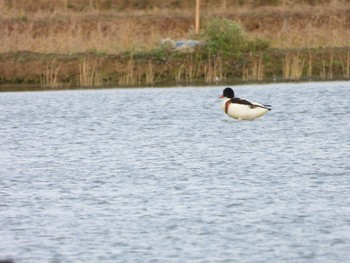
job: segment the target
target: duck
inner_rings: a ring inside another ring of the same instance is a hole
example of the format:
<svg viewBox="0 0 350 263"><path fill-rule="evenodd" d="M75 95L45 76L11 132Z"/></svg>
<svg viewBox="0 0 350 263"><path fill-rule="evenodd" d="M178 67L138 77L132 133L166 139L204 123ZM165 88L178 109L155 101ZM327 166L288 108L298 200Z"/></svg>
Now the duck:
<svg viewBox="0 0 350 263"><path fill-rule="evenodd" d="M236 97L232 88L228 87L223 90L223 94L219 97L223 99L222 106L223 111L229 116L235 119L240 120L253 120L258 118L264 115L271 110L271 105L266 105L259 103L255 102L251 102L247 100Z"/></svg>

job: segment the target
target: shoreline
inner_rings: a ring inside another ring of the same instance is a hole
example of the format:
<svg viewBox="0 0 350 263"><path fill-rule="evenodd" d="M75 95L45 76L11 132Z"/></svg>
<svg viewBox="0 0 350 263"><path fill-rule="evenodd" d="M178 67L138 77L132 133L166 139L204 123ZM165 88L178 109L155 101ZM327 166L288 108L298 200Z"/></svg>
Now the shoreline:
<svg viewBox="0 0 350 263"><path fill-rule="evenodd" d="M171 85L172 84L166 85L140 86L111 86L89 87L62 87L54 88L42 87L35 85L23 85L19 86L9 85L0 85L0 93L13 92L36 92L75 91L96 91L101 90L124 89L153 89L180 88L178 89L187 88L204 88L202 89L213 87L230 87L234 88L235 86L256 85L283 84L302 84L309 83L342 82L346 83L350 80L341 79L325 80L312 80L284 81L277 81L255 82L241 82L221 83L221 82L209 85L210 84L205 84L183 85L179 84Z"/></svg>

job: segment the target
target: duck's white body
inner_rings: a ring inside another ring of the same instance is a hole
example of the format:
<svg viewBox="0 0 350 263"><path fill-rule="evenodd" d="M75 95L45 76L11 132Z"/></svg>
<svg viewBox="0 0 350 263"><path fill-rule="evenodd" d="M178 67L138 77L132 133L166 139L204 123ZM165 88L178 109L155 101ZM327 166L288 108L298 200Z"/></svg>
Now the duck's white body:
<svg viewBox="0 0 350 263"><path fill-rule="evenodd" d="M254 106L242 104L234 103L232 103L230 98L223 98L222 107L223 111L228 115L233 118L240 120L253 120L262 116L268 112L270 110L261 104L256 102L250 102L255 105Z"/></svg>

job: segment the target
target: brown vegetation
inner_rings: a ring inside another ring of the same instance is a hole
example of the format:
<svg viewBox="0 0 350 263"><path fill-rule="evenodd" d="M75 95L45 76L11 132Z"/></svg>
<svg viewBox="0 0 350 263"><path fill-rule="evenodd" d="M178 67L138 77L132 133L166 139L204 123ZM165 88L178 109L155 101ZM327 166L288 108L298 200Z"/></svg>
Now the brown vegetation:
<svg viewBox="0 0 350 263"><path fill-rule="evenodd" d="M151 52L163 38L182 39L192 39L198 37L193 33L194 15L194 1L176 0L147 0L142 1L106 0L39 0L33 1L11 0L2 0L0 6L0 83L26 83L57 88L71 85L75 86L130 85L152 85L168 81L192 83L202 80L211 83L219 79L223 81L235 78L244 81L252 81L277 78L288 80L296 80L308 78L331 79L336 77L349 78L350 67L349 51L346 47L350 47L350 0L266 0L202 0L202 21L214 16L223 17L233 20L242 25L248 38L253 39L258 37L270 40L271 50L265 52L245 54L244 59L240 61L211 58L205 61L196 59L196 56L188 56L175 61L160 62L152 58L123 57L123 52Z"/></svg>
<svg viewBox="0 0 350 263"><path fill-rule="evenodd" d="M193 1L164 1L150 0L146 1L96 0L77 0L73 1L65 0L57 1L39 0L33 1L5 0L0 3L0 52L17 51L27 51L49 53L68 53L94 51L112 54L117 54L125 51L150 50L156 46L160 39L168 37L175 39L193 38ZM270 39L272 48L301 48L350 46L350 6L346 5L346 1L323 1L329 4L315 5L301 5L296 3L315 3L320 1L229 1L203 1L202 20L214 16L225 17L236 21L241 24L250 38L261 37ZM281 4L276 6L260 6L268 2Z"/></svg>

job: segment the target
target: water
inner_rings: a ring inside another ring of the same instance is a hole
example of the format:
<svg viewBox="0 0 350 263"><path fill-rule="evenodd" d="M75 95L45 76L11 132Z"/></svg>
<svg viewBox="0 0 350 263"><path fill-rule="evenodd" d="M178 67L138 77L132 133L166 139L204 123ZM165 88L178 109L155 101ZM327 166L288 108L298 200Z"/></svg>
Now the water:
<svg viewBox="0 0 350 263"><path fill-rule="evenodd" d="M273 110L261 118L254 121L239 122L226 116L221 110L219 98L223 87L200 88L130 89L87 91L68 91L0 93L0 162L0 259L10 258L17 262L292 262L346 262L350 260L350 86L348 82L256 85L234 87L237 96L273 105Z"/></svg>

